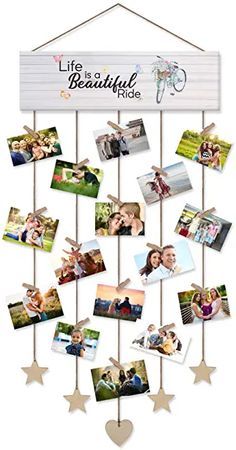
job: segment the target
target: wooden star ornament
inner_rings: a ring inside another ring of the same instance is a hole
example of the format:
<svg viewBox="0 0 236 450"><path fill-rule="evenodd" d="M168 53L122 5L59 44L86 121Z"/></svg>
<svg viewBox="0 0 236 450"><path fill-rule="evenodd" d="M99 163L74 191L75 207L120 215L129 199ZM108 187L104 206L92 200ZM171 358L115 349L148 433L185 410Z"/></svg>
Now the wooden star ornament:
<svg viewBox="0 0 236 450"><path fill-rule="evenodd" d="M43 384L43 380L42 375L49 369L46 367L40 367L35 359L32 363L33 364L29 367L24 367L20 368L27 374L26 384L28 384L32 382L37 382L41 384Z"/></svg>
<svg viewBox="0 0 236 450"><path fill-rule="evenodd" d="M73 393L72 395L64 395L64 397L70 404L69 408L69 412L71 412L77 409L78 409L86 413L85 402L91 397L88 395L82 395L79 390L80 389L76 388Z"/></svg>
<svg viewBox="0 0 236 450"><path fill-rule="evenodd" d="M152 395L148 395L149 398L154 402L154 406L153 411L159 411L160 409L164 409L169 412L171 412L169 404L169 402L176 396L172 395L167 395L162 387L159 388L158 394Z"/></svg>
<svg viewBox="0 0 236 450"><path fill-rule="evenodd" d="M207 366L204 360L202 360L199 365L199 366L190 367L190 368L195 374L194 384L198 383L201 381L205 381L210 384L211 384L211 379L210 377L211 373L215 371L216 367L211 367Z"/></svg>

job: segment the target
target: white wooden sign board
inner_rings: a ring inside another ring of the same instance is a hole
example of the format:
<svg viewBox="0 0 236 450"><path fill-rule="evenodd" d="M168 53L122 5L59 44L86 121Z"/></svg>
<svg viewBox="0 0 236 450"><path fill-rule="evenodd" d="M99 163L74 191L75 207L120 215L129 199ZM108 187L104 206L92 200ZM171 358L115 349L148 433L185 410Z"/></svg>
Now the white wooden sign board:
<svg viewBox="0 0 236 450"><path fill-rule="evenodd" d="M167 52L163 53L145 52L119 53L47 52L21 52L20 57L20 109L25 110L219 110L220 80L219 54L215 52L196 52Z"/></svg>

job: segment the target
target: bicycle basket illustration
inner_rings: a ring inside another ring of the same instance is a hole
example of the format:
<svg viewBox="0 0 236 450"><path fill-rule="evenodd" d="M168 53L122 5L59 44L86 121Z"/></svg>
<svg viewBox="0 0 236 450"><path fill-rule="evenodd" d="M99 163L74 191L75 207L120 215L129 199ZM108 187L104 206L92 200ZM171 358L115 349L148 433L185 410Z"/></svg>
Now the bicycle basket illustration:
<svg viewBox="0 0 236 450"><path fill-rule="evenodd" d="M152 72L154 75L154 80L156 83L157 90L156 97L156 101L159 105L161 102L166 88L170 89L170 95L174 96L176 92L182 92L186 84L187 78L186 73L184 69L180 68L178 63L174 61L168 61L157 55L157 59L152 65Z"/></svg>

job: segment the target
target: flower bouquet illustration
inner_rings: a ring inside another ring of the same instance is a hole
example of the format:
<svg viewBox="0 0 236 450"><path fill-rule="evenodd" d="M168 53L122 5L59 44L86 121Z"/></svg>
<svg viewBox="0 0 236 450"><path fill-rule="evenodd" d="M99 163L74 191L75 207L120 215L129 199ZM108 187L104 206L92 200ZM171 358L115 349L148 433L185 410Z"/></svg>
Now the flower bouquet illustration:
<svg viewBox="0 0 236 450"><path fill-rule="evenodd" d="M151 65L153 66L152 71L157 88L156 99L156 103L160 104L162 100L166 87L170 89L170 95L175 95L175 92L182 92L186 84L187 78L186 73L184 69L180 68L178 63L174 61L168 61L157 55L157 60Z"/></svg>

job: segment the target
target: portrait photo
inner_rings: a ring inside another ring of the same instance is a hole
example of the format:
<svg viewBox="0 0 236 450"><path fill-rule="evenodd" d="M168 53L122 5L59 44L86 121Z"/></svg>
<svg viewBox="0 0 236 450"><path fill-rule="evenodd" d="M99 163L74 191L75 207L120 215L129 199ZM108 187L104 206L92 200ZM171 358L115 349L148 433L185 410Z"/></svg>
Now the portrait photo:
<svg viewBox="0 0 236 450"><path fill-rule="evenodd" d="M52 350L60 353L65 354L76 356L92 361L95 357L99 338L100 332L87 328L80 327L77 325L73 325L62 322L58 322L56 326L55 332L53 337Z"/></svg>
<svg viewBox="0 0 236 450"><path fill-rule="evenodd" d="M145 294L143 290L140 290L124 288L121 290L117 290L116 286L111 286L102 284L98 284L97 287L96 297L95 301L93 315L98 316L124 320L135 321L141 318L144 301L144 296Z"/></svg>
<svg viewBox="0 0 236 450"><path fill-rule="evenodd" d="M128 121L127 123L116 126L116 129L108 125L104 129L100 130L94 131L94 136L97 148L101 161L105 161L111 159L135 154L149 149L149 145L144 125L142 119L135 119L137 120Z"/></svg>
<svg viewBox="0 0 236 450"><path fill-rule="evenodd" d="M111 202L95 202L95 232L96 236L109 236L120 235L137 236L141 236L145 235L145 206L143 203L131 202L121 204L120 207L117 203Z"/></svg>

